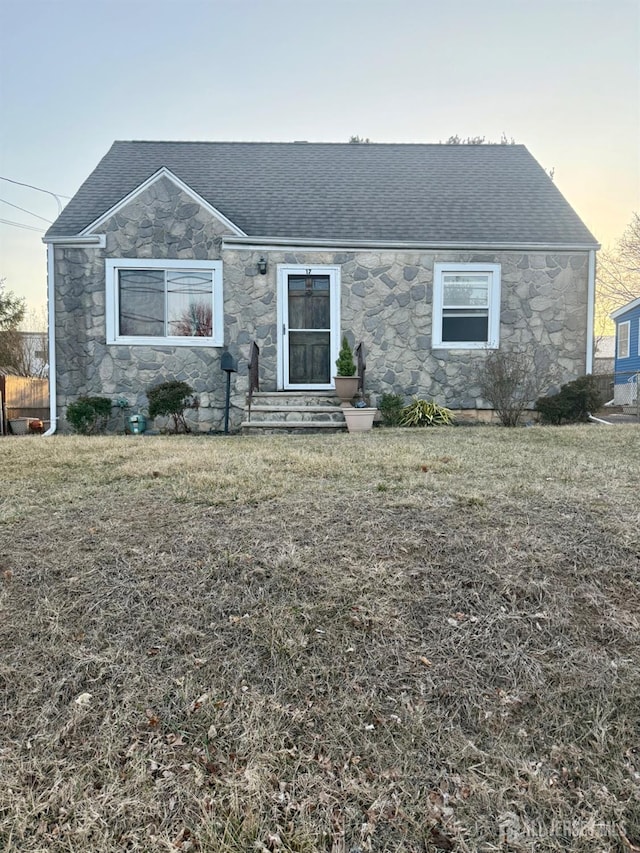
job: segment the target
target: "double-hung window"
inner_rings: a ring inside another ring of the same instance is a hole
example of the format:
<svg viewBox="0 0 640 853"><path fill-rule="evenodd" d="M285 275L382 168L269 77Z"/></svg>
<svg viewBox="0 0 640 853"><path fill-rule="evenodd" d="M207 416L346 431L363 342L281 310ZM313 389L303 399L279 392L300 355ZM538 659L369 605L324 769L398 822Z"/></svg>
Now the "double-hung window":
<svg viewBox="0 0 640 853"><path fill-rule="evenodd" d="M630 354L630 331L631 321L626 321L618 324L617 355L618 359L628 358Z"/></svg>
<svg viewBox="0 0 640 853"><path fill-rule="evenodd" d="M106 300L107 344L156 344L176 346L223 346L222 261L197 261L134 259L108 259L106 263Z"/></svg>
<svg viewBox="0 0 640 853"><path fill-rule="evenodd" d="M432 348L449 349L496 349L499 345L500 309L500 264L455 264L435 263L434 268Z"/></svg>

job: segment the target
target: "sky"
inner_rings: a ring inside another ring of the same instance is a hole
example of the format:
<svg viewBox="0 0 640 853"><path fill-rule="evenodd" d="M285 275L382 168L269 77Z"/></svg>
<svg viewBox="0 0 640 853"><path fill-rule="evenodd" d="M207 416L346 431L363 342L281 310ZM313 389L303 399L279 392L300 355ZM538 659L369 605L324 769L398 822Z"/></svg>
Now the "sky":
<svg viewBox="0 0 640 853"><path fill-rule="evenodd" d="M346 142L354 134L380 142L440 142L455 134L499 141L503 134L526 146L543 167L554 172L555 183L604 247L613 245L640 206L640 0L0 0L0 176L54 192L66 203L116 139ZM40 232L0 222L0 277L36 311L46 304L46 254ZM50 195L0 179L0 219L43 229L58 213L58 201Z"/></svg>

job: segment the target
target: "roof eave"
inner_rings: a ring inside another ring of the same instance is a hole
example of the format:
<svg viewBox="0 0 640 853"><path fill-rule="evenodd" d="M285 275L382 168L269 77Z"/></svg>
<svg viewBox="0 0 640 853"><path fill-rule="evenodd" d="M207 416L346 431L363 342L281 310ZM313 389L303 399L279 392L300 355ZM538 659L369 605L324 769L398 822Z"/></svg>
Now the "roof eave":
<svg viewBox="0 0 640 853"><path fill-rule="evenodd" d="M106 234L78 235L50 235L46 234L42 239L42 243L54 245L75 246L79 247L86 246L93 246L97 248L106 248Z"/></svg>
<svg viewBox="0 0 640 853"><path fill-rule="evenodd" d="M640 296L610 314L611 319L617 319L640 305Z"/></svg>
<svg viewBox="0 0 640 853"><path fill-rule="evenodd" d="M566 243L495 241L404 241L382 240L352 240L324 238L320 239L271 237L267 236L238 236L224 235L223 246L237 245L255 249L268 248L279 249L288 247L295 248L306 247L314 249L332 248L339 249L369 249L426 250L442 249L479 251L486 250L524 251L588 251L601 249L601 245L597 242L581 243Z"/></svg>

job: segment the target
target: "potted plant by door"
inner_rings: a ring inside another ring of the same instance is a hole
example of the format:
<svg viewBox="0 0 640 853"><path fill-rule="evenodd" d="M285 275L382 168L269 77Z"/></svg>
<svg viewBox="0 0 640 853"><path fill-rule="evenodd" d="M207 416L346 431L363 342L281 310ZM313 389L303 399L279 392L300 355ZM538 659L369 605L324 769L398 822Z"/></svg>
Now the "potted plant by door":
<svg viewBox="0 0 640 853"><path fill-rule="evenodd" d="M377 408L367 406L365 400L360 400L354 406L349 404L343 405L343 411L348 430L350 432L355 432L368 431L372 429L374 419Z"/></svg>
<svg viewBox="0 0 640 853"><path fill-rule="evenodd" d="M337 374L334 378L336 392L340 399L343 406L349 405L357 393L359 382L359 378L356 374L356 366L351 348L345 335L336 362Z"/></svg>

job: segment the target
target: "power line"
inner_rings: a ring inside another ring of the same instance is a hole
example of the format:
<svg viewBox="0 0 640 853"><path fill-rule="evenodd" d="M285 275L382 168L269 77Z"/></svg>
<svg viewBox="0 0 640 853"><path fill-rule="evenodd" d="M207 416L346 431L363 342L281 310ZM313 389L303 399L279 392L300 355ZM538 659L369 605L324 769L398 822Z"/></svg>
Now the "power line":
<svg viewBox="0 0 640 853"><path fill-rule="evenodd" d="M0 198L0 202L1 202L21 211L40 219L50 224L52 221L32 212L32 211L21 207L10 202L5 199Z"/></svg>
<svg viewBox="0 0 640 853"><path fill-rule="evenodd" d="M59 193L55 193L51 191L25 183L21 182L1 176L0 175L0 180L11 182L11 183L27 187L56 196L60 196L62 198L70 199L71 197Z"/></svg>
<svg viewBox="0 0 640 853"><path fill-rule="evenodd" d="M9 225L40 233L44 233L45 229L40 228L24 224L9 220L0 219L0 224Z"/></svg>
<svg viewBox="0 0 640 853"><path fill-rule="evenodd" d="M0 176L0 180L6 181L16 185L27 187L53 196L58 206L58 216L62 211L62 205L60 198L70 199L70 197L62 194L58 194L42 188L12 179Z"/></svg>

